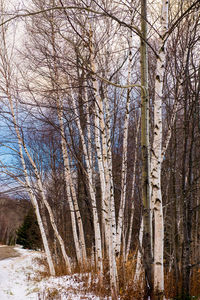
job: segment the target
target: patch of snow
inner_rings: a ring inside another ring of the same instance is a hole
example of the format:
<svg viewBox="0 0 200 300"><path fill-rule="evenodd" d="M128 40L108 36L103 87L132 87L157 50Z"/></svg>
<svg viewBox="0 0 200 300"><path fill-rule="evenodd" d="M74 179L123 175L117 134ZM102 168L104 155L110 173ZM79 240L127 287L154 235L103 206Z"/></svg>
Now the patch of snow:
<svg viewBox="0 0 200 300"><path fill-rule="evenodd" d="M11 299L16 300L22 300L26 299L33 300L38 300L37 293L32 293L32 295L29 295L29 291L31 286L31 282L28 282L27 277L28 273L33 271L31 267L33 257L36 257L39 253L31 251L18 248L14 248L21 253L20 257L5 259L0 262L0 300L7 300Z"/></svg>
<svg viewBox="0 0 200 300"><path fill-rule="evenodd" d="M40 268L34 258L41 257L42 253L40 252L23 249L19 247L14 248L22 255L18 257L6 259L0 261L0 300L44 300L49 293L53 297L50 299L69 300L100 300L101 298L90 293L85 293L83 290L86 283L81 279L85 275L75 274L71 276L51 277L42 280L37 282L33 279L35 278L37 269ZM86 274L85 276L90 276Z"/></svg>
<svg viewBox="0 0 200 300"><path fill-rule="evenodd" d="M99 300L103 298L101 296L101 298L90 293L84 293L84 283L81 279L81 275L79 274L75 274L71 276L63 276L54 278L52 277L46 280L42 280L38 285L38 290L40 291L40 295L45 299L45 295L47 295L47 293L51 293L50 294L55 292L55 286L60 298L58 299L67 300L78 300L82 299L95 300ZM105 299L109 299L111 298L107 298Z"/></svg>

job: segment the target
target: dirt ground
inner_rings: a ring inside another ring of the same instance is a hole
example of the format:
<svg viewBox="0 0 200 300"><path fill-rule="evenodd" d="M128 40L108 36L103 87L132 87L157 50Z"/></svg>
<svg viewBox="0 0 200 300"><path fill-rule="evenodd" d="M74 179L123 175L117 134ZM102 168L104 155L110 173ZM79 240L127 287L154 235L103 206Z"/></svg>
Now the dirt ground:
<svg viewBox="0 0 200 300"><path fill-rule="evenodd" d="M7 246L0 246L0 260L7 259L5 258L17 257L21 255L13 248L15 247Z"/></svg>

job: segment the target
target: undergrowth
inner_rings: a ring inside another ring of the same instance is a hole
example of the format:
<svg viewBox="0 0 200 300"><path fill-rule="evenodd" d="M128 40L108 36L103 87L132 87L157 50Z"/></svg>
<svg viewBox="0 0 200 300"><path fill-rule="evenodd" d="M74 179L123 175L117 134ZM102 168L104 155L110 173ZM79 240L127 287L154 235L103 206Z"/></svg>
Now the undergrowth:
<svg viewBox="0 0 200 300"><path fill-rule="evenodd" d="M73 287L70 288L70 291L74 293L80 292L82 295L86 295L87 293L91 293L103 299L107 299L110 295L109 278L109 272L108 261L104 259L104 273L103 282L100 284L95 268L93 264L89 263L85 267L80 269L76 264L73 264L72 269L72 275L73 279L76 283L80 282L80 289L73 289ZM119 280L119 294L121 300L141 300L143 297L143 273L137 284L134 281L135 268L136 262L133 255L130 256L127 262L128 263L124 263L121 257L117 259L117 264ZM37 274L35 276L35 281L40 281L49 277L48 266L47 261L43 258L35 258L36 262L39 266ZM39 293L38 298L40 300L52 300L50 299L60 300L61 295L58 289L53 288L51 289L47 289L43 292ZM63 262L60 262L55 265L56 276L60 276L69 275L66 271L65 266Z"/></svg>
<svg viewBox="0 0 200 300"><path fill-rule="evenodd" d="M103 299L107 299L110 295L109 280L109 272L108 261L104 259L103 267L104 265L104 272L103 283L100 284L94 265L89 263L83 268L78 267L74 262L72 269L72 275L70 275L76 283L80 285L74 289L73 286L69 288L66 288L66 292L80 293L82 294L85 300L84 295L91 293ZM131 254L126 264L120 256L117 260L117 264L119 281L119 292L120 300L140 300L144 299L144 275L142 272L136 283L135 276L136 261L133 254ZM194 271L191 277L191 295L195 295L193 296L177 296L181 294L180 287L181 289L181 282L177 283L173 273L165 273L165 297L169 300L200 300L200 268L199 270ZM43 258L36 258L37 264L39 264L39 271L37 272L35 280L39 281L49 277L48 266L46 260ZM61 296L59 291L57 288L53 288L39 294L38 300L60 300ZM66 271L64 262L58 262L55 266L57 276L69 275Z"/></svg>
<svg viewBox="0 0 200 300"><path fill-rule="evenodd" d="M182 280L181 275L178 281L175 276L172 271L170 272L165 274L165 293L166 299L179 300L200 300L200 268L197 268L193 270L190 280L190 295L184 295L182 294L181 285Z"/></svg>

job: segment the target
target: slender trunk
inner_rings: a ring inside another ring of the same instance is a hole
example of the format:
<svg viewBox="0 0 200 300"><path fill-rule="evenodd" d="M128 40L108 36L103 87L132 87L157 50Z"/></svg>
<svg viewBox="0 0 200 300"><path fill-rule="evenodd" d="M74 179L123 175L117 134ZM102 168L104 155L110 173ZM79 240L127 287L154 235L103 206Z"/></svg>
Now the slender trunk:
<svg viewBox="0 0 200 300"><path fill-rule="evenodd" d="M142 247L143 233L143 220L142 220L139 233L139 239L138 244L137 257L136 268L134 278L134 282L135 284L139 284L141 282L141 278L143 269L142 260L142 255L141 251Z"/></svg>
<svg viewBox="0 0 200 300"><path fill-rule="evenodd" d="M186 162L187 156L188 140L189 136L188 129L187 115L186 111L187 109L185 105L184 110L184 124L185 122L184 128L184 136L185 134L184 141L184 148L182 164L182 200L183 220L183 239L182 260L182 279L181 294L184 298L185 297L187 292L188 292L188 282L186 282L187 265L189 264L189 261L185 260L187 259L187 255L188 249L187 250L188 242L187 221L187 210L186 189L186 182L187 178L186 173Z"/></svg>
<svg viewBox="0 0 200 300"><path fill-rule="evenodd" d="M71 272L71 268L69 259L66 253L64 242L57 229L57 228L53 214L52 210L46 198L43 187L41 179L36 165L28 151L21 136L16 122L13 106L12 101L10 96L9 98L10 106L14 124L15 124L15 129L17 134L18 140L19 140L21 145L23 145L24 150L34 170L34 171L37 181L38 186L41 196L43 202L46 207L49 214L51 224L55 234L59 242L65 263L68 271Z"/></svg>
<svg viewBox="0 0 200 300"><path fill-rule="evenodd" d="M108 101L108 97L106 95L105 104L106 124L106 128L107 148L107 152L108 168L110 180L110 207L112 226L112 231L113 243L113 247L115 251L115 255L116 253L116 217L115 210L114 191L113 175L112 170L112 157L111 138L111 122L110 109Z"/></svg>
<svg viewBox="0 0 200 300"><path fill-rule="evenodd" d="M73 235L75 246L76 255L78 263L80 266L86 264L87 259L85 241L82 220L78 204L76 193L72 179L71 173L70 170L70 166L69 159L67 151L67 146L65 138L64 129L63 116L63 112L62 105L58 99L57 102L57 111L59 122L60 131L61 139L62 152L64 164L64 170L66 189L67 193L67 197L70 209L71 218ZM76 215L77 217L77 221L79 229L80 238L80 242L79 244L78 232L77 234ZM81 249L80 247L81 244Z"/></svg>
<svg viewBox="0 0 200 300"><path fill-rule="evenodd" d="M95 113L98 119L99 125L101 130L102 148L103 167L104 171L105 187L105 191L102 192L104 204L105 212L107 218L105 220L105 227L107 231L108 241L109 268L110 274L110 285L111 289L112 299L117 299L118 291L118 279L116 261L115 254L114 241L112 233L112 226L111 201L111 191L112 185L110 181L109 167L108 160L108 152L107 145L106 128L104 119L103 108L103 101L99 94L99 86L97 80L94 75L92 81L95 99L95 109L96 109ZM92 40L92 35L93 37L92 31L90 26L90 60L92 73L96 75L97 69L96 63L94 57L94 52Z"/></svg>
<svg viewBox="0 0 200 300"><path fill-rule="evenodd" d="M128 90L126 109L126 113L124 125L123 147L122 154L122 161L121 180L121 194L119 211L118 216L117 228L116 245L116 253L118 254L120 253L121 243L122 229L124 218L125 203L126 199L127 179L127 160L128 140L128 133L129 115L130 97L129 93L131 92L129 91Z"/></svg>
<svg viewBox="0 0 200 300"><path fill-rule="evenodd" d="M105 220L104 218L105 225L107 244L108 256L109 260L110 278L111 291L112 295L112 299L117 299L118 289L118 282L116 262L115 255L115 248L114 241L112 233L112 227L113 221L112 223L111 204L111 186L108 162L107 157L108 154L107 149L106 128L105 125L103 113L103 102L98 93L98 84L96 79L94 79L93 84L95 93L96 109L97 118L99 119L99 125L101 130L102 148L102 153L103 171L105 183L103 192L102 192L105 214ZM95 73L96 69L93 60L93 66L92 68Z"/></svg>
<svg viewBox="0 0 200 300"><path fill-rule="evenodd" d="M27 150L25 146L26 145L23 145L26 153L34 169L34 171L37 181L39 191L41 195L42 200L46 207L49 214L51 224L55 234L56 238L57 238L60 245L62 254L65 262L66 267L69 273L71 273L71 267L69 259L66 252L64 242L61 236L58 231L54 216L51 208L46 198L42 183L39 173L35 164Z"/></svg>
<svg viewBox="0 0 200 300"><path fill-rule="evenodd" d="M185 104L185 110L184 114L185 122L185 141L184 145L183 166L183 176L182 180L183 196L183 230L184 238L183 245L182 280L182 294L183 300L190 295L190 285L192 254L191 250L192 236L192 205L193 196L192 193L192 188L193 166L193 158L194 136L194 120L192 120L192 128L190 133L189 116L189 112L187 108L187 101ZM187 171L186 168L186 163L188 163L188 181L186 187L186 182L185 175ZM190 97L186 91L185 99L188 99ZM188 161L187 158L187 151L189 150ZM191 115L194 116L193 110L192 108ZM191 139L190 145L189 149L189 138ZM187 90L187 85L186 88Z"/></svg>
<svg viewBox="0 0 200 300"><path fill-rule="evenodd" d="M136 131L135 144L135 153L133 169L132 187L131 190L131 212L129 228L128 235L126 251L126 262L128 259L129 252L130 250L131 240L133 228L133 222L135 207L134 197L135 189L135 184L136 172L137 154L138 138L138 134L140 126L140 118L139 118ZM143 225L142 226L143 228Z"/></svg>
<svg viewBox="0 0 200 300"><path fill-rule="evenodd" d="M33 206L34 207L38 223L41 234L42 239L45 251L50 272L51 276L55 276L55 269L53 263L53 261L50 250L46 234L42 220L39 209L38 203L36 198L31 188L30 180L29 179L25 161L24 159L23 150L23 144L15 116L12 100L10 95L7 93L9 101L10 107L11 112L15 129L16 134L17 136L19 149L20 157L22 165L26 183L26 188Z"/></svg>
<svg viewBox="0 0 200 300"><path fill-rule="evenodd" d="M161 30L161 36L159 40L159 54L157 58L156 69L155 88L154 111L154 129L153 136L152 159L151 175L152 179L152 203L154 211L154 295L155 299L163 300L164 296L164 273L163 262L164 240L164 232L163 209L162 204L161 181L161 175L162 153L162 98L163 92L165 64L165 46L163 40L164 35L167 30L168 26L168 0L163 0L162 3Z"/></svg>
<svg viewBox="0 0 200 300"><path fill-rule="evenodd" d="M94 224L95 238L95 242L96 260L97 268L100 276L101 278L103 273L102 256L102 249L101 240L100 227L97 209L96 203L96 199L93 181L93 174L91 166L91 161L90 163L89 159L86 142L84 136L80 122L80 121L79 117L78 119L77 117L76 122L79 132L82 144L84 156L85 156L85 159L87 171L86 173L88 181L88 186L92 204L93 218ZM78 115L74 98L72 94L72 104L75 111L75 114Z"/></svg>
<svg viewBox="0 0 200 300"><path fill-rule="evenodd" d="M127 96L126 107L124 125L123 138L122 159L121 180L121 194L119 210L118 217L117 227L116 246L116 254L120 253L121 243L122 228L124 221L124 214L126 198L127 180L127 165L128 143L128 132L130 113L130 94L131 90L129 88L127 91ZM128 74L127 85L129 85L131 80L132 55L132 31L130 31L129 44L129 57Z"/></svg>
<svg viewBox="0 0 200 300"><path fill-rule="evenodd" d="M47 257L47 260L51 276L55 276L55 270L49 246L46 234L42 220L40 213L38 204L35 196L32 191L28 181L26 177L27 174L25 174L25 181L26 179L27 189L28 193L33 206L36 214L37 220L41 235L44 247L45 252ZM24 172L25 173L25 169Z"/></svg>
<svg viewBox="0 0 200 300"><path fill-rule="evenodd" d="M140 49L141 55L141 84L143 87L141 90L141 137L142 159L142 190L143 214L143 222L144 230L143 234L144 262L146 282L147 281L145 295L146 293L146 298L151 295L152 291L153 283L153 276L152 272L153 268L152 240L152 216L150 196L150 161L149 138L149 106L148 83L148 60L147 45L145 42L147 39L147 4L146 0L141 0L141 28L142 36Z"/></svg>
<svg viewBox="0 0 200 300"><path fill-rule="evenodd" d="M171 207L173 219L173 230L172 234L174 255L174 264L176 284L176 289L177 297L179 292L178 288L179 288L178 284L180 279L179 260L180 256L179 249L179 238L178 231L179 233L178 227L179 219L177 207L178 205L178 199L176 190L177 182L175 171L176 170L177 158L177 148L176 127L174 130L174 155L174 159L173 161L171 157L172 164L172 190L173 200L171 204Z"/></svg>
<svg viewBox="0 0 200 300"><path fill-rule="evenodd" d="M116 267L115 252L115 247L113 234L113 223L112 219L113 215L111 212L111 198L107 197L110 195L107 193L108 189L108 182L109 178L106 179L105 170L105 164L103 164L103 154L101 150L100 134L99 125L100 127L99 115L99 111L97 103L95 105L96 110L95 113L95 136L97 151L99 171L100 171L101 192L102 202L102 207L103 215L102 213L104 230L105 234L106 248L109 260L110 275L110 279L112 298L116 299L117 295L118 285L117 271ZM103 144L102 147L104 146Z"/></svg>
<svg viewBox="0 0 200 300"><path fill-rule="evenodd" d="M51 31L51 43L53 54L53 73L51 77L52 85L54 91L55 89L55 96L57 109L57 113L59 121L59 125L61 142L62 153L64 165L64 176L66 188L67 195L67 199L69 204L73 235L74 241L77 260L80 266L86 263L86 251L82 221L79 208L75 190L71 175L69 159L67 151L67 145L65 139L64 127L63 118L63 106L62 101L59 94L59 79L60 81L59 75L57 58L58 56L56 45L56 41L57 35L55 28L54 19L54 14L52 10ZM79 241L76 222L76 215L77 217L77 221L79 228L80 240L80 244ZM53 0L53 4L56 2Z"/></svg>
<svg viewBox="0 0 200 300"><path fill-rule="evenodd" d="M104 234L105 242L105 249L108 255L109 243L109 237L107 233L108 231L108 224L109 216L108 207L108 203L104 200L106 199L105 195L106 191L106 185L104 169L103 162L103 157L101 143L100 126L99 117L99 109L97 103L95 103L95 114L94 118L95 134L95 142L97 154L97 158L99 173L100 177L101 193L102 213L102 225Z"/></svg>

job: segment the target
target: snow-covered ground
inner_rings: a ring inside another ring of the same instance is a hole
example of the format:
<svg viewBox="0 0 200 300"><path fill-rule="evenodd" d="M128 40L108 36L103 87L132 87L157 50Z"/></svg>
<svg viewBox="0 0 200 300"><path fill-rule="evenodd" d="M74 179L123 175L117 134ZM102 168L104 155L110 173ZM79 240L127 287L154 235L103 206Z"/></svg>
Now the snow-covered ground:
<svg viewBox="0 0 200 300"><path fill-rule="evenodd" d="M44 300L48 299L45 295L52 294L50 299L67 300L81 300L85 299L92 300L99 300L100 298L89 293L85 294L83 290L84 282L81 281L79 275L57 277L55 278L51 277L47 279L40 281L35 280L37 275L36 271L39 267L34 259L37 257L41 257L41 253L33 251L23 249L16 247L15 249L20 252L21 256L19 257L6 259L0 261L0 300Z"/></svg>

